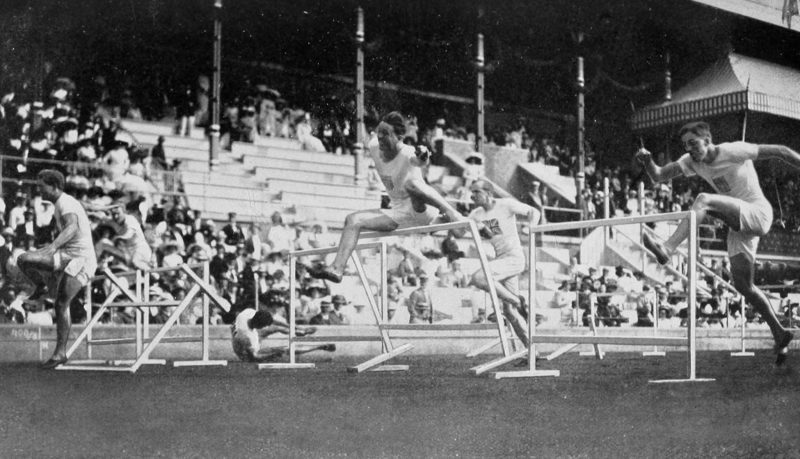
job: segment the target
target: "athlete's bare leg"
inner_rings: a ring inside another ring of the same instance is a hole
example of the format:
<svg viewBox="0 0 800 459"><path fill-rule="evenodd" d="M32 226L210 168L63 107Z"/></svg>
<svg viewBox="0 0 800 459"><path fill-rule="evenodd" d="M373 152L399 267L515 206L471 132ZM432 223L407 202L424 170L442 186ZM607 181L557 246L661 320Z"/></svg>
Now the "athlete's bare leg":
<svg viewBox="0 0 800 459"><path fill-rule="evenodd" d="M366 210L352 213L347 216L345 220L345 226L342 232L336 256L330 267L322 267L309 269L309 273L312 277L324 279L337 283L341 282L341 280L346 264L357 244L359 236L362 230L375 231L393 231L398 227L398 223L378 210Z"/></svg>

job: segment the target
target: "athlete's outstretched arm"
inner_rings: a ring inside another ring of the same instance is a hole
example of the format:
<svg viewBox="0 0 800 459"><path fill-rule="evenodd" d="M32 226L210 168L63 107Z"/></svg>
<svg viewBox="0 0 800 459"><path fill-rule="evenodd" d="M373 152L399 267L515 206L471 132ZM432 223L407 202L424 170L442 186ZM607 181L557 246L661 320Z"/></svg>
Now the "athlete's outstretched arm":
<svg viewBox="0 0 800 459"><path fill-rule="evenodd" d="M778 159L790 165L794 168L800 170L800 154L785 145L758 145L758 160L774 159Z"/></svg>

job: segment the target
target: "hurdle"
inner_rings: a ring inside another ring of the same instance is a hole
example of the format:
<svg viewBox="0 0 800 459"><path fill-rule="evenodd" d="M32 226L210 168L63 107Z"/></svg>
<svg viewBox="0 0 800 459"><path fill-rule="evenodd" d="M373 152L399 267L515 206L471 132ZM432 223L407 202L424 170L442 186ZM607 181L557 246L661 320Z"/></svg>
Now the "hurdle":
<svg viewBox="0 0 800 459"><path fill-rule="evenodd" d="M229 309L228 303L218 297L208 283L209 264L206 262L198 265L183 265L176 267L160 268L145 272L138 270L121 274L135 276L135 292L131 292L121 279L107 268L102 271L102 275L91 280L105 280L111 283L111 292L66 352L68 359L74 354L82 343L86 343L89 359L69 361L56 367L57 370L135 372L142 366L148 364L166 364L166 360L150 358L151 352L161 343L185 343L198 342L202 343L202 354L200 360L174 361L172 366L227 366L227 360L210 360L209 355L210 346L209 333L209 299L225 310ZM180 271L186 274L194 283L183 300L154 302L149 300L149 273ZM92 332L102 317L111 308L135 308L135 338L119 338L93 339ZM200 292L204 293L202 313L202 336L165 337L169 330L178 322L180 315L193 301ZM91 346L134 344L136 357L132 359L110 360L91 359ZM174 307L175 309L151 340L149 337L149 308ZM199 267L203 269L203 277L198 276L192 269ZM114 302L121 295L125 296L128 301Z"/></svg>
<svg viewBox="0 0 800 459"><path fill-rule="evenodd" d="M529 340L531 344L528 350L528 370L499 372L494 374L495 379L552 376L560 376L559 370L538 370L536 366L535 343L591 344L598 345L683 346L687 347L687 377L683 379L673 379L651 380L650 383L691 382L712 381L712 379L696 377L696 334L695 325L697 284L697 217L693 211L661 214L616 218L610 219L546 224L531 228L531 244L535 246L536 234L551 231L583 229L665 221L688 219L690 229L688 243L689 250L688 277L688 306L689 320L687 326L687 336L678 338L649 336L641 337L631 337L607 335L594 336L578 335L537 335L532 320L528 325ZM536 302L531 304L531 316L535 316ZM534 256L531 261L531 270L534 270L536 261Z"/></svg>
<svg viewBox="0 0 800 459"><path fill-rule="evenodd" d="M470 330L483 329L487 327L473 324L439 326L431 324L388 324L386 275L388 264L386 244L383 240L374 242L359 242L350 258L367 295L367 299L378 329L379 336L368 338L361 336L346 336L326 337L313 335L300 337L296 336L295 297L290 299L289 326L289 363L266 363L258 364L258 369L291 369L314 368L314 363L298 363L296 359L296 344L307 342L338 341L380 341L382 345L382 353L360 364L346 368L349 373L360 373L370 371L405 371L409 369L409 365L382 365L383 363L411 350L413 345L408 343L395 347L389 334L389 330ZM395 237L465 228L470 230L482 267L490 285L490 295L495 313L498 318L497 327L504 356L509 357L511 353L502 312L488 265L488 261L475 223L470 220L399 229L389 232L365 232L359 236L360 241L390 237ZM381 263L380 307L369 287L367 276L357 251L366 248L380 248ZM289 252L290 291L294 291L297 258L312 255L334 253L339 247L331 247Z"/></svg>

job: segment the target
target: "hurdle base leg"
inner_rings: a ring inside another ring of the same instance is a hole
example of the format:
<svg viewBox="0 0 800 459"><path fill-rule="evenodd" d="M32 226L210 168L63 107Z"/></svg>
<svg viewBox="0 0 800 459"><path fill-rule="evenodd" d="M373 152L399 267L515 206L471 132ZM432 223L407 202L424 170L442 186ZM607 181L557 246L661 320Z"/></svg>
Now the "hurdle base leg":
<svg viewBox="0 0 800 459"><path fill-rule="evenodd" d="M410 350L414 347L410 344L404 344L388 352L380 355L379 355L363 363L356 366L347 368L347 372L354 373L360 373L373 368L384 362Z"/></svg>
<svg viewBox="0 0 800 459"><path fill-rule="evenodd" d="M228 363L227 360L195 360L191 361L173 361L173 367L203 366L227 366Z"/></svg>
<svg viewBox="0 0 800 459"><path fill-rule="evenodd" d="M470 369L475 375L479 375L497 367L521 358L527 356L528 352L527 348L512 354L508 356L499 358L483 364L477 366Z"/></svg>
<svg viewBox="0 0 800 459"><path fill-rule="evenodd" d="M257 365L258 370L270 370L293 369L308 369L315 368L315 363L262 363Z"/></svg>
<svg viewBox="0 0 800 459"><path fill-rule="evenodd" d="M716 380L713 378L695 378L691 379L673 379L653 380L647 381L651 384L658 384L677 383L681 383L704 382L712 382Z"/></svg>
<svg viewBox="0 0 800 459"><path fill-rule="evenodd" d="M497 372L493 374L494 379L517 378L542 377L560 377L560 370L523 370L521 371L517 371Z"/></svg>
<svg viewBox="0 0 800 459"><path fill-rule="evenodd" d="M500 345L500 339L494 339L488 343L481 346L473 350L466 354L466 358L471 358L479 355L499 345Z"/></svg>
<svg viewBox="0 0 800 459"><path fill-rule="evenodd" d="M666 354L666 352L662 351L645 351L647 352L642 352L642 356L665 356Z"/></svg>
<svg viewBox="0 0 800 459"><path fill-rule="evenodd" d="M404 371L408 371L410 367L407 365L383 365L367 370L373 372L383 372Z"/></svg>
<svg viewBox="0 0 800 459"><path fill-rule="evenodd" d="M751 357L755 355L754 352L746 351L740 351L736 352L731 352L730 356L735 357Z"/></svg>

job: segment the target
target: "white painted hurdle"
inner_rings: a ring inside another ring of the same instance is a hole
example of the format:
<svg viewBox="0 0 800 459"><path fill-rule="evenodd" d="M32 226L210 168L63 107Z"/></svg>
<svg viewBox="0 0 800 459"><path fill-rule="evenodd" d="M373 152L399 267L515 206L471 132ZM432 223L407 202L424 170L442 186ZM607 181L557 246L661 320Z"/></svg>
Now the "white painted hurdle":
<svg viewBox="0 0 800 459"><path fill-rule="evenodd" d="M382 344L382 353L358 365L347 368L348 372L360 373L367 371L399 371L408 370L408 365L380 365L412 349L409 343L394 347L388 330L471 330L486 329L485 325L466 324L460 325L410 324L406 325L388 324L387 309L387 255L385 241L367 243L360 242L351 256L358 275L365 290L367 299L380 335L369 341L379 340ZM360 235L360 240L376 239L465 228L469 229L490 287L489 293L495 313L498 319L497 326L504 357L511 356L510 345L500 305L488 265L488 260L482 246L480 236L474 221L463 221L400 229L389 232L367 232ZM296 359L296 347L298 343L329 341L367 341L364 336L346 336L326 337L313 335L300 337L296 336L295 300L293 296L290 301L289 314L290 331L289 336L289 363L265 363L257 365L259 369L289 369L314 368L314 363L298 363ZM381 248L381 274L380 307L369 287L368 280L357 251L366 248ZM335 247L289 252L289 272L290 291L294 291L297 258L305 256L332 253L338 251Z"/></svg>
<svg viewBox="0 0 800 459"><path fill-rule="evenodd" d="M625 225L683 219L688 219L690 227L688 242L688 308L689 318L687 326L687 336L683 338L649 336L641 337L577 335L536 335L534 321L529 321L529 339L531 344L528 350L528 370L499 372L494 374L496 379L509 378L559 376L559 370L536 370L535 343L550 343L608 345L687 346L687 379L674 379L652 380L653 383L712 381L712 379L696 378L696 323L697 265L697 217L693 211L585 221L548 224L531 227L531 247L535 247L536 234L545 232ZM535 272L535 251L531 251L531 272ZM535 317L536 302L530 304L530 317Z"/></svg>
<svg viewBox="0 0 800 459"><path fill-rule="evenodd" d="M200 265L182 265L178 267L160 268L147 272L137 271L125 274L135 274L134 293L120 279L106 268L100 278L108 280L111 284L111 292L67 351L67 358L71 357L77 350L81 344L86 342L89 360L71 360L55 368L59 370L110 371L135 373L143 364L166 364L166 360L150 358L151 353L160 343L179 342L198 342L202 344L200 360L177 361L173 362L174 367L187 366L227 366L227 360L209 360L209 299L227 311L230 305L216 295L208 283L209 266L207 262ZM166 272L180 270L195 283L182 301L153 302L149 300L149 272ZM129 308L135 308L135 318L136 332L133 338L92 339L92 332L105 312L112 308ZM178 321L181 314L192 302L199 293L203 293L202 336L166 337L167 333ZM91 359L91 346L135 344L135 358L124 360L103 360ZM163 307L176 307L152 339L149 339L149 309ZM113 300L123 294L129 301L120 303ZM193 271L193 267L202 267L203 272L202 278ZM91 302L91 295L87 292L87 300ZM87 288L91 290L91 282Z"/></svg>

